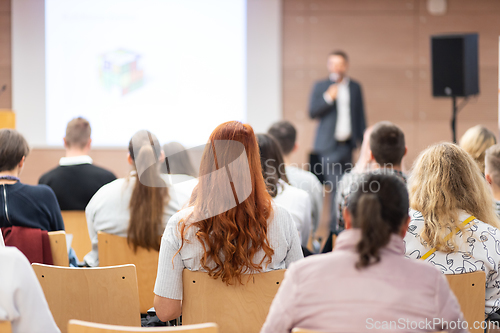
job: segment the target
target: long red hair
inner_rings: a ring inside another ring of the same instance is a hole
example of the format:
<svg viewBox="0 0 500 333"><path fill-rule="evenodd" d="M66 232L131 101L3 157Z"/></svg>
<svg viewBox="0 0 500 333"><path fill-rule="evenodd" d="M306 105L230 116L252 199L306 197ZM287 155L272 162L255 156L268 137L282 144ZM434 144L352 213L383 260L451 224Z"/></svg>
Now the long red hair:
<svg viewBox="0 0 500 333"><path fill-rule="evenodd" d="M264 263L268 265L274 252L267 237L268 221L272 214L272 199L269 195L262 175L258 144L252 127L236 121L220 124L212 133L203 153L199 175L199 183L193 193L190 206L194 207L193 213L180 222L181 250L186 240L186 232L193 227L196 237L203 247L204 255L201 260L202 267L215 279L220 278L227 284L231 284L235 279L241 283L242 274L260 272ZM253 262L254 255L262 249L265 254L260 262Z"/></svg>

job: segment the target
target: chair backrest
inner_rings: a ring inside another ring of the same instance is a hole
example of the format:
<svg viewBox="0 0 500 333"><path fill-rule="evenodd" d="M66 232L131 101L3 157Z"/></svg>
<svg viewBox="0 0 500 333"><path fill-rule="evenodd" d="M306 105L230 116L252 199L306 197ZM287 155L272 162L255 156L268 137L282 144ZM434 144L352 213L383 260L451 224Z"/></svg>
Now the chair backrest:
<svg viewBox="0 0 500 333"><path fill-rule="evenodd" d="M156 280L159 252L142 248L138 248L136 253L129 245L126 238L101 232L98 232L98 243L99 263L100 267L127 264L134 264L136 267L139 292L140 308L140 313L146 313L153 306L154 298L154 285Z"/></svg>
<svg viewBox="0 0 500 333"><path fill-rule="evenodd" d="M77 319L106 324L118 324L132 326L140 326L139 301L135 265L126 265L102 268L74 268L53 266L38 264L33 264L32 266L44 292L47 301L55 321L62 333L67 331L69 319Z"/></svg>
<svg viewBox="0 0 500 333"><path fill-rule="evenodd" d="M93 323L76 320L70 320L68 327L68 333L118 333L135 332L139 333L150 332L164 332L173 333L177 332L188 333L218 333L218 326L214 323L209 323L194 325L187 325L172 327L151 327L143 328L112 325Z"/></svg>
<svg viewBox="0 0 500 333"><path fill-rule="evenodd" d="M65 266L65 267L69 266L69 260L66 241L66 235L65 231L53 231L48 233L50 244L52 254L53 264L56 266Z"/></svg>
<svg viewBox="0 0 500 333"><path fill-rule="evenodd" d="M283 279L285 270L280 270L257 274L242 278L243 286L237 282L228 286L219 279L214 279L204 272L193 272L186 269L183 272L183 288L182 319L184 324L194 324L206 322L214 322L218 324L221 333L245 332L252 333L259 332L266 318L272 301Z"/></svg>
<svg viewBox="0 0 500 333"><path fill-rule="evenodd" d="M0 321L0 333L12 333L12 330L10 321Z"/></svg>
<svg viewBox="0 0 500 333"><path fill-rule="evenodd" d="M71 246L75 252L77 257L79 261L83 262L84 256L90 252L92 248L91 242L88 231L88 228L84 211L61 211L65 227L66 233L74 235Z"/></svg>
<svg viewBox="0 0 500 333"><path fill-rule="evenodd" d="M457 298L464 316L469 325L468 326L471 333L476 332L483 332L482 328L474 329L473 325L475 321L480 322L484 321L485 293L485 273L481 271L462 274L446 275L449 284L451 289Z"/></svg>

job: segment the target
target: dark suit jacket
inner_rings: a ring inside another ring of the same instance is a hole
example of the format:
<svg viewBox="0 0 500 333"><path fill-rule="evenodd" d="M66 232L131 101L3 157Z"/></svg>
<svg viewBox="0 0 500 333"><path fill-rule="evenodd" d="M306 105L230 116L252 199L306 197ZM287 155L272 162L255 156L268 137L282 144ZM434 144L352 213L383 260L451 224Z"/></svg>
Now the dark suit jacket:
<svg viewBox="0 0 500 333"><path fill-rule="evenodd" d="M337 109L335 99L331 106L323 98L324 93L333 82L327 79L315 83L310 99L309 112L310 117L314 119L319 119L320 121L317 131L314 148L317 153L324 154L334 151L336 147L336 141L334 136L337 118ZM351 144L353 148L360 144L362 141L366 125L362 93L360 84L354 80L350 79L349 87L350 95L351 127L352 132L351 137Z"/></svg>

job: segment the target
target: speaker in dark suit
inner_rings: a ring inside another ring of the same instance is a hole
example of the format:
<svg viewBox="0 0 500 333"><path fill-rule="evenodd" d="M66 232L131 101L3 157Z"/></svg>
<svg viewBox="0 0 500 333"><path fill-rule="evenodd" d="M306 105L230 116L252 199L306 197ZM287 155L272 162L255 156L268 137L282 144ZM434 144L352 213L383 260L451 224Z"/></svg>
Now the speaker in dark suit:
<svg viewBox="0 0 500 333"><path fill-rule="evenodd" d="M330 226L333 231L336 225L336 210L334 206L335 193L338 181L344 172L352 168L352 150L361 144L366 125L362 92L360 84L347 76L348 59L346 54L341 51L334 51L328 57L327 67L330 73L329 78L315 83L310 99L309 110L310 117L319 120L314 146L315 153L319 155L321 161L324 180L332 194L330 221Z"/></svg>

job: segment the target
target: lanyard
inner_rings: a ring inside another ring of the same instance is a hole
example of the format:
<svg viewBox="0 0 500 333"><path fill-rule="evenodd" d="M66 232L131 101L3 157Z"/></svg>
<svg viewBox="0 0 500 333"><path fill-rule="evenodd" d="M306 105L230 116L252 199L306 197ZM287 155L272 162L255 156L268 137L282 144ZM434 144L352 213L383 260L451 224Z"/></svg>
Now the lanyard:
<svg viewBox="0 0 500 333"><path fill-rule="evenodd" d="M455 234L458 233L461 229L461 227L463 227L473 220L475 219L475 217L471 215L470 217L463 221L460 225L455 228L454 232L450 232L444 239L445 243L446 242ZM436 252L436 248L433 248L430 250L421 257L420 260L424 260L426 259L435 252Z"/></svg>

